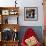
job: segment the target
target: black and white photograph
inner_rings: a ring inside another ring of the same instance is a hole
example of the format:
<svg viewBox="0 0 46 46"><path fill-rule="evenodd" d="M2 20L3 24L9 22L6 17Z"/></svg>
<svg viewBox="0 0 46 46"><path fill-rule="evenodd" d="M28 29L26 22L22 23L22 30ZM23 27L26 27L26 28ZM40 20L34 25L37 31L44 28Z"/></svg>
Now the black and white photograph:
<svg viewBox="0 0 46 46"><path fill-rule="evenodd" d="M30 21L28 20L33 21L38 20L38 8L36 7L24 7L24 20Z"/></svg>

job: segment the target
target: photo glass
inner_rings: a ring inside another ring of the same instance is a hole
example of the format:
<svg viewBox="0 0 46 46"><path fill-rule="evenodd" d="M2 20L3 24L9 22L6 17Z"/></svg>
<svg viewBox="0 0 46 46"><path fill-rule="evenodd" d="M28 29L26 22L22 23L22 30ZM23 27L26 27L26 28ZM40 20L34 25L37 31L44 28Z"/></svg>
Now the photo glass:
<svg viewBox="0 0 46 46"><path fill-rule="evenodd" d="M25 7L24 10L24 20L30 21L29 20L33 21L38 20L38 8L36 7Z"/></svg>

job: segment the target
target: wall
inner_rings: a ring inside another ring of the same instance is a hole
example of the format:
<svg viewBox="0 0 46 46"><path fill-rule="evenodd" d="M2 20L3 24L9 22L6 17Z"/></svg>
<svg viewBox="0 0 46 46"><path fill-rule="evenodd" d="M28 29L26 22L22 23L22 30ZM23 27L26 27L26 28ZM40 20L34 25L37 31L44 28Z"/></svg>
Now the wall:
<svg viewBox="0 0 46 46"><path fill-rule="evenodd" d="M43 26L43 16L44 18L43 13L43 9L42 2L44 1L40 0L34 0L36 1L32 0L20 0L22 1L18 0L17 1L18 4L16 5L20 7L19 14L20 15L19 18L19 22L20 26ZM37 7L38 9L38 21L24 21L24 7ZM12 1L14 0L8 0L10 1L6 0L0 0L0 6L2 7L6 6L5 7L15 6L15 5L14 1L16 0ZM21 18L21 19L20 20L20 18Z"/></svg>
<svg viewBox="0 0 46 46"><path fill-rule="evenodd" d="M20 12L20 16L19 20L20 20L19 23L21 26L43 26L43 11L42 0L34 0L36 1L30 0L26 0L22 2L21 0L22 5L21 3L20 6L21 4ZM38 7L38 21L24 21L24 7ZM20 19L21 18L21 21Z"/></svg>

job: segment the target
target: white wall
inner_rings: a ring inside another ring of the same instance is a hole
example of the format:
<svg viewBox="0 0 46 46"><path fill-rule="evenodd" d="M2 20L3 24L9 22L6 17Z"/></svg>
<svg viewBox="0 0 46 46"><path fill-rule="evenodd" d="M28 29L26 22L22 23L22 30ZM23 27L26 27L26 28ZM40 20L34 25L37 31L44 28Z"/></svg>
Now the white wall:
<svg viewBox="0 0 46 46"><path fill-rule="evenodd" d="M21 13L20 16L19 21L20 20L20 25L25 26L43 26L43 11L42 0L24 0L23 2L21 1L22 4L20 4L21 6L20 10L21 8L20 13ZM24 7L38 7L38 21L24 21ZM20 19L20 18L21 18L21 21Z"/></svg>
<svg viewBox="0 0 46 46"><path fill-rule="evenodd" d="M20 14L19 19L19 24L22 26L43 26L43 9L42 2L44 1L40 0L17 0L17 4L18 2L17 6L20 8L19 13L20 13L19 16ZM24 21L24 7L38 7L38 21ZM14 1L16 0L0 0L0 6L4 7L4 6L6 7L9 6L7 7L11 6L15 6L15 5Z"/></svg>

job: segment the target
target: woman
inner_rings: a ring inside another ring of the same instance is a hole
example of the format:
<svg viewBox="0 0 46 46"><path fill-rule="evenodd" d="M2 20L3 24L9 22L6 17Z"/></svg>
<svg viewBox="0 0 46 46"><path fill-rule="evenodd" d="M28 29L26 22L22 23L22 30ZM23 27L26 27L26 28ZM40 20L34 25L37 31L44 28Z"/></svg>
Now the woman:
<svg viewBox="0 0 46 46"><path fill-rule="evenodd" d="M21 43L22 46L41 46L41 45L38 40L37 37L36 33L32 30L34 29L28 28L30 29L26 29L28 30L26 31Z"/></svg>

